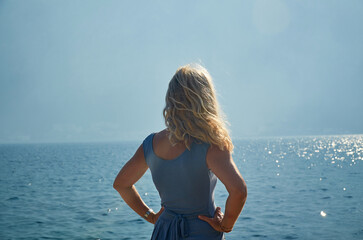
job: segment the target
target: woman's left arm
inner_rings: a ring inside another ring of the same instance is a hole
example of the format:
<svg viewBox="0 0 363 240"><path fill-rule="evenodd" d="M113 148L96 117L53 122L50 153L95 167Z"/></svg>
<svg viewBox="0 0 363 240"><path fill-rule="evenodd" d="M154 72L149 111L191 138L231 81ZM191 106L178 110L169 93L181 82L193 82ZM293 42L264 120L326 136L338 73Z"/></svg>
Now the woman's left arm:
<svg viewBox="0 0 363 240"><path fill-rule="evenodd" d="M138 214L142 217L147 213L150 209L144 202L141 198L134 185L144 174L147 170L148 166L145 160L142 144L138 149L134 155L124 166L120 171L117 176L113 184L113 186L119 193L123 199L128 205L131 208ZM163 208L157 213L151 212L146 220L151 223L155 224L155 223L162 212Z"/></svg>

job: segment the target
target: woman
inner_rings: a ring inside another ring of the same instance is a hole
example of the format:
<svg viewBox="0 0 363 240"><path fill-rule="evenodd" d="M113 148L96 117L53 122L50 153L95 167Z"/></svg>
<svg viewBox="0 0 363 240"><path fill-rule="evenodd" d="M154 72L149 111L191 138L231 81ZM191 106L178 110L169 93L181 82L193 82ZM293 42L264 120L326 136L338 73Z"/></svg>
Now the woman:
<svg viewBox="0 0 363 240"><path fill-rule="evenodd" d="M167 129L160 132L149 135L133 156L120 171L114 182L114 187L129 206L137 213L155 226L151 239L161 240L166 239L224 239L224 232L230 232L243 208L247 195L246 185L233 161L231 154L233 149L233 145L218 107L215 90L210 76L206 69L198 65L187 65L178 69L169 84L166 96L166 105L163 112ZM155 213L143 202L134 185L141 177L150 168L153 180L161 198L161 208L159 212ZM226 203L225 215L214 203L214 189L218 178L224 184L229 194Z"/></svg>

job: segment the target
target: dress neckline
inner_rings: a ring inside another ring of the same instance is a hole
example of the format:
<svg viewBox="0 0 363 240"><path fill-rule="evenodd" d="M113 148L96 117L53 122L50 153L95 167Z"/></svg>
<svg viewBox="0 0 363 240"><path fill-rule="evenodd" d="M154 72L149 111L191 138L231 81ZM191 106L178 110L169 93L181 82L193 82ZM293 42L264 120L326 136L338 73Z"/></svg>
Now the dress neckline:
<svg viewBox="0 0 363 240"><path fill-rule="evenodd" d="M165 159L157 155L154 150L153 141L154 137L156 134L157 133L153 133L151 140L151 148L153 155L159 159L163 160L164 161L174 161L178 159L184 155L185 155L187 151L188 152L191 151L187 148L185 148L185 150L180 154L176 157L171 159ZM189 147L191 148L189 149L191 149L194 142L195 141L192 141Z"/></svg>

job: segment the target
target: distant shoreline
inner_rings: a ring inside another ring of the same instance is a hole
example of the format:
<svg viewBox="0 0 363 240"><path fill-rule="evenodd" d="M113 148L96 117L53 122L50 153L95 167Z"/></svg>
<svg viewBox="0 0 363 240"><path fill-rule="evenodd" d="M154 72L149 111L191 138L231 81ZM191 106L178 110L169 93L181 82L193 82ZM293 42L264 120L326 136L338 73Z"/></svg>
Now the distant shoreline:
<svg viewBox="0 0 363 240"><path fill-rule="evenodd" d="M142 141L142 139L138 140L121 140L99 141L83 141L63 142L59 141L49 142L0 142L0 145L66 145L81 144L79 145L86 144L140 144ZM295 135L267 136L248 136L235 138L231 137L233 141L241 141L259 139L275 139L282 138L286 139L293 138L298 138L331 137L355 137L362 136L363 138L363 133L358 133L360 134L333 134L311 135Z"/></svg>

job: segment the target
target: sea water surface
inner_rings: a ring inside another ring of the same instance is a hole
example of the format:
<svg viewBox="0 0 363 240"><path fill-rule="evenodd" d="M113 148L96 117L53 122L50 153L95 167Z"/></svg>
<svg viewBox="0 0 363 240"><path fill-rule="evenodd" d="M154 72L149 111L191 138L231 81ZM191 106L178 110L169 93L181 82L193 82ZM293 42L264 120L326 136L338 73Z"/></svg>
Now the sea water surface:
<svg viewBox="0 0 363 240"><path fill-rule="evenodd" d="M227 239L363 239L363 136L359 135L344 136L295 137L247 139L235 141L234 159L248 186L248 198L243 211L232 232L225 235ZM112 188L113 180L124 163L133 155L140 143L117 143L53 144L20 144L0 145L0 239L150 239L153 227L128 208L116 191ZM148 170L136 185L144 201L156 211L160 209L160 200ZM228 194L219 181L215 194L216 203L223 208Z"/></svg>

